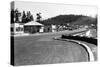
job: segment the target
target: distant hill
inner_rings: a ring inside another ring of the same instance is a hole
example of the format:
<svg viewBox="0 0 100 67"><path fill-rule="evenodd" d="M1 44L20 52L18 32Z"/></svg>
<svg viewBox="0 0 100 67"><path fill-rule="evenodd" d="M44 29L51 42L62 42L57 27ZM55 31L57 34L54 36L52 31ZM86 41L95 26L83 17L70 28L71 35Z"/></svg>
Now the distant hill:
<svg viewBox="0 0 100 67"><path fill-rule="evenodd" d="M95 24L96 26L97 22L97 19L96 18L88 17L82 17L80 18L76 21L75 21L70 24L79 25L84 25Z"/></svg>
<svg viewBox="0 0 100 67"><path fill-rule="evenodd" d="M45 25L52 24L57 24L55 25L60 24L68 24L66 23L75 24L89 24L94 23L92 24L97 24L97 19L92 18L87 16L79 15L60 15L55 17L54 17L44 20L39 23L41 23Z"/></svg>

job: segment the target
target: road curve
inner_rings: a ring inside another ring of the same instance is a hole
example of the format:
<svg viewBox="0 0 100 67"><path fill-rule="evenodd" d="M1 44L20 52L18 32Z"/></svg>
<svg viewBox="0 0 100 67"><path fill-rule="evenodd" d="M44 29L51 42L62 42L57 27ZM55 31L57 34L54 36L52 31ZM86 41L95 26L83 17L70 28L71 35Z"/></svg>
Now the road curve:
<svg viewBox="0 0 100 67"><path fill-rule="evenodd" d="M53 39L61 40L74 42L82 46L83 47L84 47L88 54L88 61L95 61L93 53L90 47L86 45L86 44L79 41L67 39L55 38Z"/></svg>
<svg viewBox="0 0 100 67"><path fill-rule="evenodd" d="M86 49L86 50L88 53L89 59L88 57L89 61L94 61L94 56L92 50L89 48L91 47L89 47L85 44L79 41L71 40L75 42L76 42L80 45L84 46Z"/></svg>

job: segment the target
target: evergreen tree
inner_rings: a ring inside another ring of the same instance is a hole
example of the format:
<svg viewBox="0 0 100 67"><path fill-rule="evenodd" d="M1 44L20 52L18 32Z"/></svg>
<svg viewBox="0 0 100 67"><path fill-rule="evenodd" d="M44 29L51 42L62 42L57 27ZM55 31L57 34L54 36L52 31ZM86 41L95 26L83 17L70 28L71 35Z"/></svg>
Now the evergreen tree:
<svg viewBox="0 0 100 67"><path fill-rule="evenodd" d="M15 21L13 22L17 23L21 22L19 20L19 16L20 18L21 14L18 10L17 8L14 12Z"/></svg>
<svg viewBox="0 0 100 67"><path fill-rule="evenodd" d="M33 15L30 16L31 21L34 21Z"/></svg>
<svg viewBox="0 0 100 67"><path fill-rule="evenodd" d="M30 11L28 11L27 14L27 20L26 18L27 22L32 21L33 21L33 16L32 16Z"/></svg>
<svg viewBox="0 0 100 67"><path fill-rule="evenodd" d="M26 23L27 21L26 20L26 16L25 11L23 11L22 22L22 23Z"/></svg>
<svg viewBox="0 0 100 67"><path fill-rule="evenodd" d="M30 12L28 10L27 15L27 22L31 21L30 20Z"/></svg>
<svg viewBox="0 0 100 67"><path fill-rule="evenodd" d="M37 17L36 21L39 22L40 22L42 17L41 16L40 14L42 13L37 13L37 15L36 13Z"/></svg>

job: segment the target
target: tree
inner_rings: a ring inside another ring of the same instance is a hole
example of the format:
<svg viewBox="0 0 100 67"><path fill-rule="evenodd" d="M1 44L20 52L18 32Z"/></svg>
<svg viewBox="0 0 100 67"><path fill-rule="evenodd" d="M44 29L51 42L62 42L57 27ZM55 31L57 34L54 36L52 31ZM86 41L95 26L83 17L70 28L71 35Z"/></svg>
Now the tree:
<svg viewBox="0 0 100 67"><path fill-rule="evenodd" d="M22 23L26 23L27 21L26 20L26 16L25 11L23 11L22 22Z"/></svg>
<svg viewBox="0 0 100 67"><path fill-rule="evenodd" d="M30 11L28 11L27 14L27 19L26 17L27 22L32 21L33 21L33 16L32 16Z"/></svg>
<svg viewBox="0 0 100 67"><path fill-rule="evenodd" d="M30 20L30 16L31 14L29 10L27 13L27 22L31 21Z"/></svg>
<svg viewBox="0 0 100 67"><path fill-rule="evenodd" d="M36 21L39 22L40 22L42 17L41 16L40 14L42 13L37 13L37 15L36 13L37 17Z"/></svg>
<svg viewBox="0 0 100 67"><path fill-rule="evenodd" d="M34 21L33 15L30 16L31 21Z"/></svg>
<svg viewBox="0 0 100 67"><path fill-rule="evenodd" d="M13 10L15 9L11 9L11 14L10 12L11 16L11 23L19 23L20 21L19 20L19 16L20 18L21 14L18 10L18 9Z"/></svg>
<svg viewBox="0 0 100 67"><path fill-rule="evenodd" d="M21 22L19 20L19 16L20 18L21 14L18 10L17 8L14 12L15 21L13 22L17 23Z"/></svg>

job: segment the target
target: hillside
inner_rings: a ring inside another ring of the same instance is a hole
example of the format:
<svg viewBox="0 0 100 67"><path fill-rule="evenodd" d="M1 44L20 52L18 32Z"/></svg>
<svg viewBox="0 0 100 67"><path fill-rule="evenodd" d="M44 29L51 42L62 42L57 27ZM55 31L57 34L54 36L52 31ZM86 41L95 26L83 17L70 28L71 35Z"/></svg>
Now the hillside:
<svg viewBox="0 0 100 67"><path fill-rule="evenodd" d="M60 24L65 24L69 23L74 24L80 24L78 25L83 24L81 25L85 24L89 24L94 23L92 24L97 24L97 19L92 18L87 16L79 15L61 15L54 17L44 20L39 23L41 23L45 25L52 24L57 24L55 25Z"/></svg>
<svg viewBox="0 0 100 67"><path fill-rule="evenodd" d="M97 22L97 19L96 18L86 17L82 17L80 18L76 21L71 23L71 24L78 25L84 25L95 24L96 26Z"/></svg>

